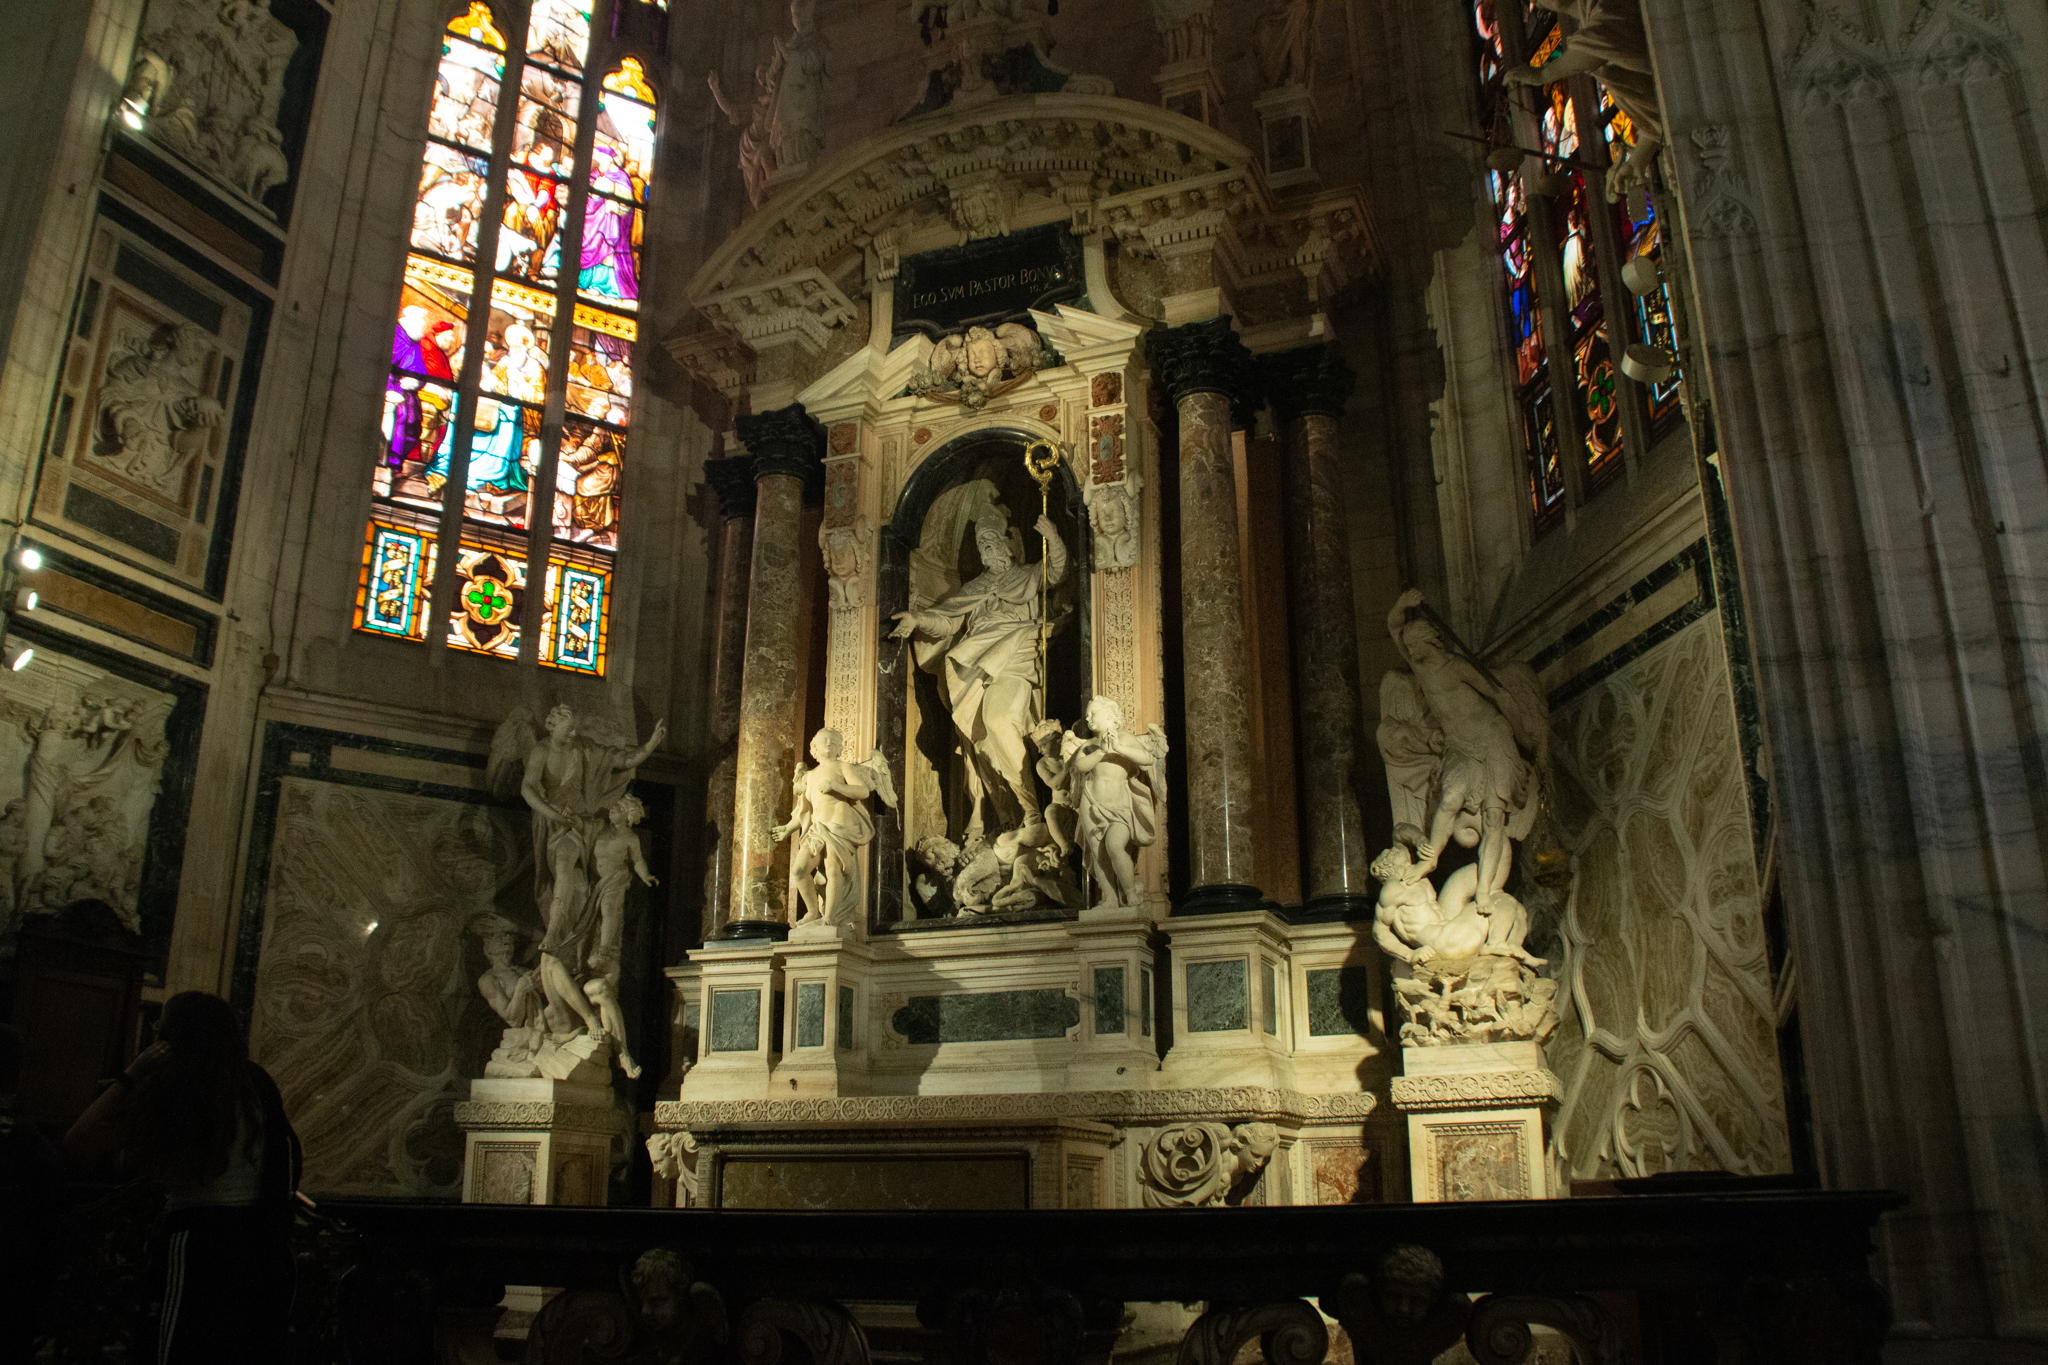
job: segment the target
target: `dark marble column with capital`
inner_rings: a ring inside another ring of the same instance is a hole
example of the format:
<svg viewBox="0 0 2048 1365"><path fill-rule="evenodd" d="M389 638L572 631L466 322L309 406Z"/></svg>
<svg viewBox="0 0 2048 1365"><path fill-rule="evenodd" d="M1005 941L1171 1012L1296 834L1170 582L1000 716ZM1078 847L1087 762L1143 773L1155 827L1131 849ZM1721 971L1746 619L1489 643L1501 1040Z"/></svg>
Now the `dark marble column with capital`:
<svg viewBox="0 0 2048 1365"><path fill-rule="evenodd" d="M1266 388L1283 431L1287 461L1287 555L1297 704L1295 709L1301 790L1304 798L1305 912L1353 917L1371 913L1369 861L1356 787L1359 722L1357 627L1341 479L1339 421L1355 380L1334 345L1317 345L1260 357Z"/></svg>
<svg viewBox="0 0 2048 1365"><path fill-rule="evenodd" d="M703 480L715 498L719 519L713 551L718 583L713 633L713 654L708 709L709 753L712 763L706 794L707 841L702 936L709 939L731 917L732 847L738 738L756 496L753 461L743 456L706 461Z"/></svg>
<svg viewBox="0 0 2048 1365"><path fill-rule="evenodd" d="M771 831L788 817L790 778L800 742L796 713L789 702L803 684L799 672L801 510L806 482L822 458L823 434L799 405L737 418L736 428L752 466L756 496L739 701L731 841L730 903L718 938L781 937L787 934L785 888L773 874L776 847Z"/></svg>
<svg viewBox="0 0 2048 1365"><path fill-rule="evenodd" d="M1182 588L1182 668L1185 735L1178 737L1186 756L1186 791L1178 795L1189 821L1189 889L1174 909L1175 915L1254 909L1262 902L1253 862L1251 696L1232 433L1248 425L1259 387L1257 368L1226 317L1151 332L1147 352L1158 383L1175 404L1179 425L1180 553Z"/></svg>

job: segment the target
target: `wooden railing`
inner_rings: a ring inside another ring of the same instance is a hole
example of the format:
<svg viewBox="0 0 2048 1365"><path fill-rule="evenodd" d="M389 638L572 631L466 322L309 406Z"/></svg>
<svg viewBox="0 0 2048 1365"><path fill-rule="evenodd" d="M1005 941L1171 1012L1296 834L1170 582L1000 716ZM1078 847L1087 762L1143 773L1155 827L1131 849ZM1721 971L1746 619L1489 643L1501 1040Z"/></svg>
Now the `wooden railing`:
<svg viewBox="0 0 2048 1365"><path fill-rule="evenodd" d="M321 1206L323 1254L333 1272L327 1316L341 1357L367 1363L524 1359L539 1365L608 1361L817 1365L1087 1365L1107 1359L1133 1303L1194 1304L1176 1365L1229 1365L1255 1339L1272 1365L1320 1365L1333 1351L1325 1314L1343 1326L1334 1355L1373 1365L1425 1365L1461 1340L1478 1365L1577 1359L1586 1365L1876 1362L1888 1317L1868 1267L1874 1221L1901 1200L1885 1192L1630 1195L1527 1203L1091 1212L800 1213L700 1210L525 1208L335 1200ZM508 1284L557 1288L517 1343L498 1306Z"/></svg>

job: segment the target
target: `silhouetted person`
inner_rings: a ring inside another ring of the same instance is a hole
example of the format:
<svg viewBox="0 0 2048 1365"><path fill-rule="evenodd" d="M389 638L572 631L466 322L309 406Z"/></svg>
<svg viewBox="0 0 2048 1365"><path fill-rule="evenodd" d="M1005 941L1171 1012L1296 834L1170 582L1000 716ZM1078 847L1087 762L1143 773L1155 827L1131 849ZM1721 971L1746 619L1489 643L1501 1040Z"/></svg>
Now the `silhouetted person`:
<svg viewBox="0 0 2048 1365"><path fill-rule="evenodd" d="M166 1285L159 1339L159 1365L284 1361L294 1278L289 1238L301 1153L272 1077L249 1059L241 1027L229 1004L203 992L173 996L164 1007L156 1043L141 1053L76 1122L64 1140L74 1167L118 1158L124 1171L151 1176L165 1188Z"/></svg>
<svg viewBox="0 0 2048 1365"><path fill-rule="evenodd" d="M64 1166L56 1148L16 1105L24 1050L22 1035L10 1025L0 1024L0 1229L0 1281L16 1299L16 1307L0 1315L0 1365L15 1365L32 1360L34 1338L51 1285L54 1245L59 1237L59 1214L66 1181Z"/></svg>

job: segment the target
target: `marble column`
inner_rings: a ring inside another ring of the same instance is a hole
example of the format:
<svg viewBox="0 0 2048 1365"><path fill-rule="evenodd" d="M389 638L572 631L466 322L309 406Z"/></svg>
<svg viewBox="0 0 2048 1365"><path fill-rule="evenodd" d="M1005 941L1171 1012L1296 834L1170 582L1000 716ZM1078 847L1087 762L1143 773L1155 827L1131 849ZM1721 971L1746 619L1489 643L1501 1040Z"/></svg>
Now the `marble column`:
<svg viewBox="0 0 2048 1365"><path fill-rule="evenodd" d="M1349 545L1340 480L1339 420L1355 379L1334 345L1318 345L1260 357L1266 385L1285 437L1287 555L1296 695L1295 710L1305 853L1304 912L1348 918L1372 913L1369 866L1373 853L1366 845L1357 791L1357 744L1359 727L1358 648Z"/></svg>
<svg viewBox="0 0 2048 1365"><path fill-rule="evenodd" d="M737 748L748 614L750 565L754 536L756 488L753 462L744 456L706 461L704 481L717 500L720 519L716 556L718 583L709 704L708 737L712 768L706 791L707 842L701 937L710 937L731 918L732 842L736 792Z"/></svg>
<svg viewBox="0 0 2048 1365"><path fill-rule="evenodd" d="M738 419L736 425L754 468L756 501L739 708L732 833L729 917L717 938L781 938L787 934L784 882L773 873L777 849L771 831L788 817L791 772L798 753L797 713L789 702L803 684L799 671L801 510L806 480L822 456L822 434L798 403Z"/></svg>
<svg viewBox="0 0 2048 1365"><path fill-rule="evenodd" d="M1176 406L1179 427L1180 557L1182 588L1182 657L1186 774L1183 802L1189 830L1189 887L1173 914L1198 914L1257 908L1261 900L1253 862L1250 658L1247 650L1232 435L1247 424L1259 381L1255 365L1226 317L1151 332L1147 350L1155 375Z"/></svg>

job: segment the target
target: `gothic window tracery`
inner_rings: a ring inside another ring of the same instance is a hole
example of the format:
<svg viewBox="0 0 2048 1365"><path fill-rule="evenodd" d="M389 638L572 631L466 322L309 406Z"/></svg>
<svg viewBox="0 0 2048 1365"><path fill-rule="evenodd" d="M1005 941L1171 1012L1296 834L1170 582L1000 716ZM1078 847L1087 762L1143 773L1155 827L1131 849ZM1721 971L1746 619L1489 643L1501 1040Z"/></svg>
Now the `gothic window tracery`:
<svg viewBox="0 0 2048 1365"><path fill-rule="evenodd" d="M373 504L360 570L354 625L365 632L424 642L438 629L445 646L600 676L606 668L623 473L629 448L643 222L655 148L657 96L640 57L604 51L617 0L533 0L529 5L473 3L444 30L371 479ZM446 565L455 578L443 619L431 620L437 573Z"/></svg>

